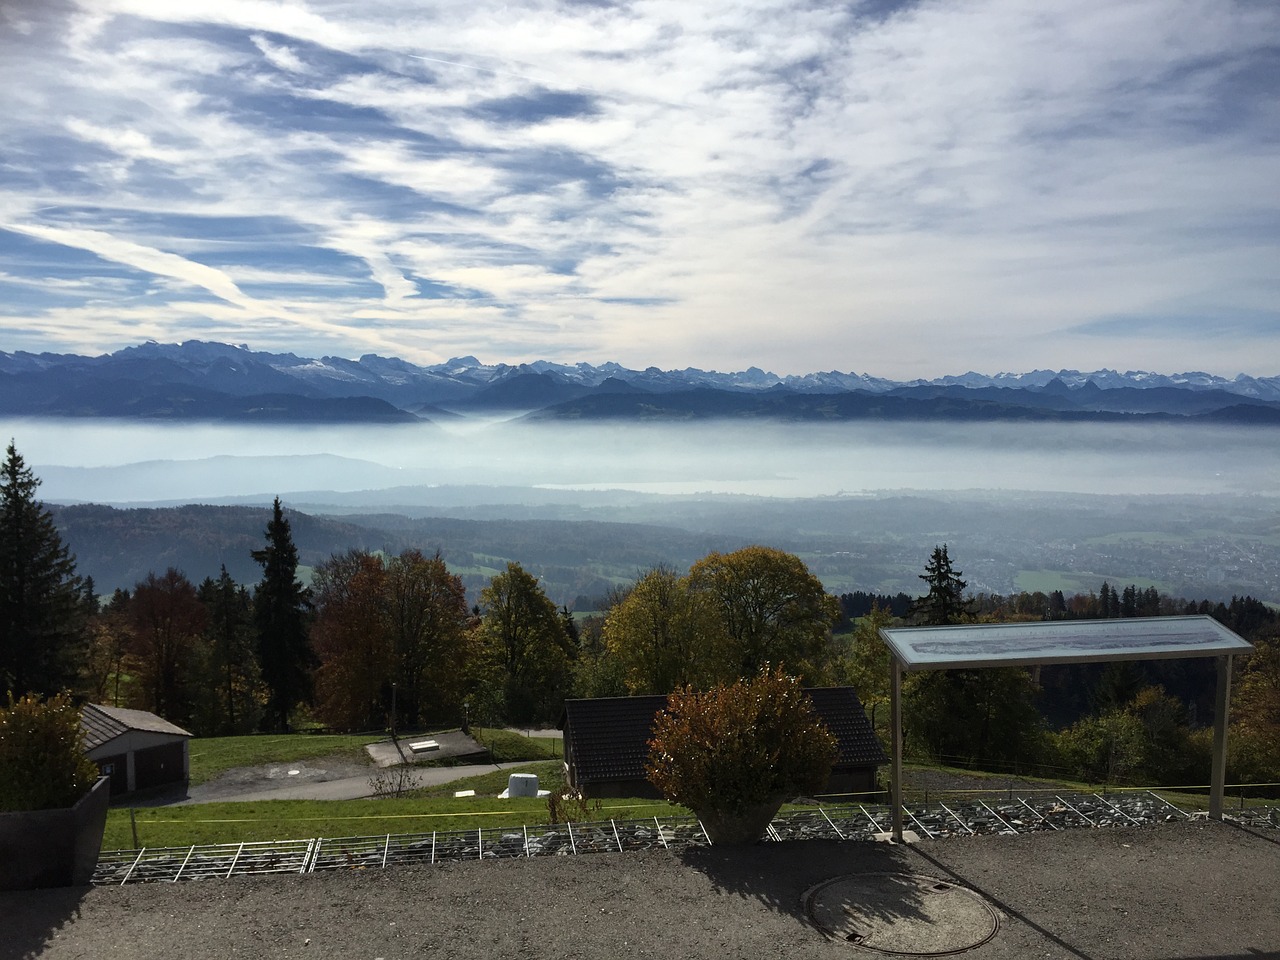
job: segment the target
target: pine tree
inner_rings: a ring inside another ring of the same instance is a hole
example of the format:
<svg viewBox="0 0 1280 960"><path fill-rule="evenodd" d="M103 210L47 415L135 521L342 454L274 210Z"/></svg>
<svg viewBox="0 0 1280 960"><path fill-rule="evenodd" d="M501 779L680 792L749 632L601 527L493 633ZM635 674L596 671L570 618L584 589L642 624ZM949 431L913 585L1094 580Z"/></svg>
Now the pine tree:
<svg viewBox="0 0 1280 960"><path fill-rule="evenodd" d="M260 685L258 663L254 640L254 611L252 599L244 587L236 583L222 564L219 579L206 578L197 591L207 613L208 679L212 688L209 692L207 725L219 734L232 735L252 732L259 718L258 696Z"/></svg>
<svg viewBox="0 0 1280 960"><path fill-rule="evenodd" d="M310 697L310 673L314 660L309 641L306 620L310 604L308 592L296 578L298 555L292 539L290 524L284 517L279 497L273 502L273 516L266 529L267 547L252 552L252 558L263 567L263 578L255 589L254 608L261 676L268 690L266 723L276 730L287 731L290 710Z"/></svg>
<svg viewBox="0 0 1280 960"><path fill-rule="evenodd" d="M912 608L912 617L915 622L924 625L946 625L959 623L969 618L971 603L962 596L968 583L960 578L961 571L953 570L946 545L935 548L925 567L925 573L918 576L929 586L927 594L918 598Z"/></svg>
<svg viewBox="0 0 1280 960"><path fill-rule="evenodd" d="M40 483L10 442L0 474L0 691L8 690L19 696L30 692L49 696L75 684L85 638L86 608L83 600L81 579L76 575L74 559L55 528L52 516L34 496Z"/></svg>
<svg viewBox="0 0 1280 960"><path fill-rule="evenodd" d="M1125 587L1121 595L1121 616L1125 618L1133 618L1138 616L1138 592L1135 584L1131 584Z"/></svg>

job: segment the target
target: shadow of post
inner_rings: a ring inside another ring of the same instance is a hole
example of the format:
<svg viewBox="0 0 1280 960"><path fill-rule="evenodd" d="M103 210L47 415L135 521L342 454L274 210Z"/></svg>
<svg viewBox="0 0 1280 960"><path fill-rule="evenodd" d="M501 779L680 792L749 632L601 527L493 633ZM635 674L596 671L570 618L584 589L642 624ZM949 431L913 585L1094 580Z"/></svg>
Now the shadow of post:
<svg viewBox="0 0 1280 960"><path fill-rule="evenodd" d="M1082 951L989 891L973 883L952 868L936 859L920 846L916 845L913 849L914 853L928 863L939 873L950 877L958 884L966 887L982 896L1007 916L1011 917L1022 923L1078 960L1094 960L1093 956Z"/></svg>

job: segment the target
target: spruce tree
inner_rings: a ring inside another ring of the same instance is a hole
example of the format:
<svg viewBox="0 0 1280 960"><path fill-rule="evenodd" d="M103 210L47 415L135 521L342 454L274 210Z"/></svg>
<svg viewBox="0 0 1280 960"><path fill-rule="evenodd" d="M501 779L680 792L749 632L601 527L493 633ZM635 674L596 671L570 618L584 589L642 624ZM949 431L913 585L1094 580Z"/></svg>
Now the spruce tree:
<svg viewBox="0 0 1280 960"><path fill-rule="evenodd" d="M62 540L50 514L35 497L39 482L10 441L0 475L0 697L6 689L18 697L31 692L47 697L75 684L85 635L86 609L83 601L81 579L75 574L75 560Z"/></svg>
<svg viewBox="0 0 1280 960"><path fill-rule="evenodd" d="M912 609L912 619L917 623L925 625L948 625L962 622L971 616L970 602L962 595L968 583L960 578L961 571L957 571L952 568L946 544L935 548L920 578L928 584L928 592L916 600Z"/></svg>
<svg viewBox="0 0 1280 960"><path fill-rule="evenodd" d="M246 589L234 581L223 564L217 581L208 577L199 587L199 596L207 611L208 679L217 696L209 696L208 725L220 735L233 735L251 732L255 727L262 711L257 701L260 685L255 637L253 600Z"/></svg>
<svg viewBox="0 0 1280 960"><path fill-rule="evenodd" d="M267 547L252 552L252 558L263 567L263 577L255 590L254 609L261 677L268 691L267 715L264 722L274 730L287 731L290 712L298 703L310 699L310 673L314 663L307 630L307 615L310 604L308 592L296 578L298 555L292 539L290 524L284 517L279 497L273 502L273 516L266 529Z"/></svg>

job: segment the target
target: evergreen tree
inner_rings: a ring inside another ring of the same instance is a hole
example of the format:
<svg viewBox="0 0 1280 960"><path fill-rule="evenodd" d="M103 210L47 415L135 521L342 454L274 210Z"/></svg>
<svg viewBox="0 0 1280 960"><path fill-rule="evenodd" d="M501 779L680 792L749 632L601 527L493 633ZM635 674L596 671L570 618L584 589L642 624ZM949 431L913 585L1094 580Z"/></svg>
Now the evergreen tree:
<svg viewBox="0 0 1280 960"><path fill-rule="evenodd" d="M254 605L248 591L233 579L222 564L219 579L205 578L197 593L207 612L206 642L208 649L208 678L212 689L208 691L205 726L218 734L231 735L252 732L260 717L259 697L260 683L254 632Z"/></svg>
<svg viewBox="0 0 1280 960"><path fill-rule="evenodd" d="M920 578L928 584L928 592L917 599L912 609L912 618L916 623L924 625L946 625L959 623L969 619L971 603L962 596L968 583L960 578L961 572L953 569L946 544L935 548Z"/></svg>
<svg viewBox="0 0 1280 960"><path fill-rule="evenodd" d="M1097 616L1100 618L1109 618L1111 615L1113 592L1108 582L1104 581L1100 590L1098 602L1098 611Z"/></svg>
<svg viewBox="0 0 1280 960"><path fill-rule="evenodd" d="M264 722L277 731L287 730L290 711L300 702L310 698L310 673L314 660L309 641L306 622L309 605L309 593L296 578L298 555L292 539L290 524L284 517L279 497L274 500L272 518L265 531L267 547L252 552L252 558L263 567L263 578L257 586L254 596L254 609L261 674L268 691L267 715Z"/></svg>
<svg viewBox="0 0 1280 960"><path fill-rule="evenodd" d="M34 496L40 483L11 442L0 470L0 694L6 689L19 696L30 692L50 696L75 684L85 638L86 608L74 560L55 527L52 516Z"/></svg>
<svg viewBox="0 0 1280 960"><path fill-rule="evenodd" d="M910 675L904 685L906 733L914 748L951 763L974 764L995 761L1022 763L1038 759L1042 748L1041 722L1034 704L1035 689L1028 672L1020 668L926 671ZM930 586L927 594L917 599L912 616L918 624L946 626L971 620L974 603L964 598L966 583L952 566L946 545L935 548L920 578Z"/></svg>
<svg viewBox="0 0 1280 960"><path fill-rule="evenodd" d="M1132 584L1125 587L1121 595L1120 608L1122 618L1133 618L1138 616L1138 594L1136 585Z"/></svg>

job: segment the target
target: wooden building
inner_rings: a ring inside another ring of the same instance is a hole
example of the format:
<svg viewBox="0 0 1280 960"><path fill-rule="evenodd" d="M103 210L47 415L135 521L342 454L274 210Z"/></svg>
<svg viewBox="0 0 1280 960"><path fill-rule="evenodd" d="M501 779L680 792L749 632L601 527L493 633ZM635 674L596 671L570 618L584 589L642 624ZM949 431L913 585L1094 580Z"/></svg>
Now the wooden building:
<svg viewBox="0 0 1280 960"><path fill-rule="evenodd" d="M189 778L189 745L190 733L150 712L102 705L86 704L81 710L80 721L87 755L111 781L111 796L175 785L185 785Z"/></svg>
<svg viewBox="0 0 1280 960"><path fill-rule="evenodd" d="M559 724L564 734L564 759L567 783L587 797L658 797L656 789L647 781L644 770L655 715L667 704L665 695L567 700ZM877 791L876 769L889 761L852 687L806 688L817 714L837 740L838 756L825 792L829 794L865 794Z"/></svg>

